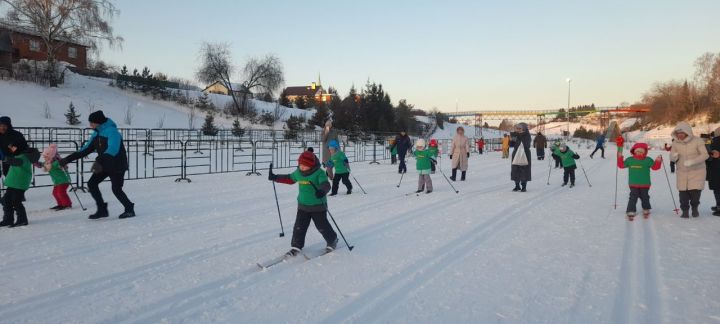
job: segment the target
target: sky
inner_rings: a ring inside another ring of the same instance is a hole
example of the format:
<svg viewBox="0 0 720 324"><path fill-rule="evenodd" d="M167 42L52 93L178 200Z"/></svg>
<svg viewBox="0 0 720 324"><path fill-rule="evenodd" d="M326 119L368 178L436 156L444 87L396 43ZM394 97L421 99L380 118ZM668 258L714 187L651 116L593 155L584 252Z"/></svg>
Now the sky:
<svg viewBox="0 0 720 324"><path fill-rule="evenodd" d="M267 0L263 1L117 0L115 4L121 12L113 21L114 31L125 39L121 49L103 48L99 55L104 61L131 69L147 66L153 71L192 80L199 65L198 54L202 42L230 43L234 64L241 68L248 58L276 54L283 62L286 86L308 85L320 76L325 87L334 86L343 96L353 84L361 88L368 80L382 84L394 102L404 98L419 108L451 112L457 110L557 109L567 105L569 77L571 105L615 106L623 102L635 103L658 81L693 78L693 61L705 52L720 52L720 0L669 1L665 0L575 0L435 1L415 0L315 1Z"/></svg>

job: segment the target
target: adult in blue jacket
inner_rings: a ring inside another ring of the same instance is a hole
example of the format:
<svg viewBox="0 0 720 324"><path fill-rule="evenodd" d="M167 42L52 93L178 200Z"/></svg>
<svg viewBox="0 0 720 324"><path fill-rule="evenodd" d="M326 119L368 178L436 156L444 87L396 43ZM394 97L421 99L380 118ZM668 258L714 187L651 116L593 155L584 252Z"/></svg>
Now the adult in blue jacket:
<svg viewBox="0 0 720 324"><path fill-rule="evenodd" d="M596 139L596 147L594 151L590 154L590 158L593 158L594 154L599 150L601 150L601 156L604 160L604 153L605 151L604 146L606 139L605 135L604 134L600 134Z"/></svg>
<svg viewBox="0 0 720 324"><path fill-rule="evenodd" d="M114 122L110 119L106 118L102 111L96 111L89 115L90 127L94 130L91 136L80 150L59 161L62 166L87 156L93 152L97 153L97 157L92 167L93 174L87 184L90 192L97 205L97 212L88 217L93 220L109 216L106 201L105 203L99 188L99 184L109 177L112 185L112 192L123 205L125 210L118 218L127 218L135 216L134 205L123 191L124 175L128 168L128 162L122 136Z"/></svg>

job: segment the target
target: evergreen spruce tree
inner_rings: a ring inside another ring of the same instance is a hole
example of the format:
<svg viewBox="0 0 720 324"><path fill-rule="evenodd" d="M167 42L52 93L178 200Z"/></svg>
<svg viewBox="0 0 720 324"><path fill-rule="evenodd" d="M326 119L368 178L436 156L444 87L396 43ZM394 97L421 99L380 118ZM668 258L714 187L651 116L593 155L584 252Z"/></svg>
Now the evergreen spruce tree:
<svg viewBox="0 0 720 324"><path fill-rule="evenodd" d="M210 108L211 101L207 93L203 93L201 96L199 96L195 104L196 107L202 110L206 110Z"/></svg>
<svg viewBox="0 0 720 324"><path fill-rule="evenodd" d="M81 115L77 113L76 109L73 103L71 101L70 103L67 112L64 114L66 118L66 123L69 125L74 125L72 126L78 125L81 123L80 119L79 119Z"/></svg>
<svg viewBox="0 0 720 324"><path fill-rule="evenodd" d="M218 128L215 126L214 121L214 113L208 113L207 115L206 113L205 121L201 129L203 134L205 135L212 136L216 136L218 132Z"/></svg>
<svg viewBox="0 0 720 324"><path fill-rule="evenodd" d="M244 135L245 131L241 126L238 118L236 118L233 123L232 125L232 129L231 131L233 135L237 137L241 137Z"/></svg>

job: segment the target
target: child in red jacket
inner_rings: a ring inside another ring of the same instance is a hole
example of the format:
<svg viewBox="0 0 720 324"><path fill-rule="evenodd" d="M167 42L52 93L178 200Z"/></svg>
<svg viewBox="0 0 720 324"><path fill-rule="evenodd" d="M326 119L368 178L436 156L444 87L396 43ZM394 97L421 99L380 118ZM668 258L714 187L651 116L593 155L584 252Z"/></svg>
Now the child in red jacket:
<svg viewBox="0 0 720 324"><path fill-rule="evenodd" d="M662 165L662 158L660 155L654 160L648 157L648 145L644 143L636 143L629 152L633 155L624 160L622 152L618 150L617 159L617 164L620 169L629 168L629 179L630 193L628 205L626 211L627 216L629 221L633 221L636 214L636 205L639 197L643 210L643 215L645 219L649 218L651 206L650 203L649 191L651 184L650 170L659 170Z"/></svg>

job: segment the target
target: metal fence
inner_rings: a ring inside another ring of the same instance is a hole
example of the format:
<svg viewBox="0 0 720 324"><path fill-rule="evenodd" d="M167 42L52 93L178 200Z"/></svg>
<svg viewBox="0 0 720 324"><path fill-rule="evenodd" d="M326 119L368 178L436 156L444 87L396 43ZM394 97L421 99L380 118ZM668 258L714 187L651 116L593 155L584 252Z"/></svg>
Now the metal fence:
<svg viewBox="0 0 720 324"><path fill-rule="evenodd" d="M319 156L322 144L320 132L299 132L297 138L285 140L283 131L251 130L240 136L236 136L229 132L222 132L216 136L207 136L196 130L174 129L120 129L128 157L129 169L125 176L127 180L158 178L172 178L176 181L191 181L192 177L200 175L237 172L249 175L260 175L261 171L268 169L270 163L274 164L275 168L290 168L296 166L299 155L309 147L314 147ZM90 135L90 129L68 128L15 128L26 136L29 145L41 151L51 144L58 144L58 154L65 156L78 150ZM342 148L351 163L367 162L372 163L390 159L389 140L395 136L387 134L380 136L365 135L359 136L341 135L340 140ZM84 189L84 184L92 174L91 169L96 155L92 154L87 157L72 163L67 168L75 187ZM52 186L52 182L48 174L38 168L33 168L32 187L45 187ZM500 140L486 140L485 150L500 150ZM439 140L443 154L449 153L451 140ZM472 151L476 151L475 139L471 138Z"/></svg>
<svg viewBox="0 0 720 324"><path fill-rule="evenodd" d="M278 132L266 131L254 131L249 133L247 137L227 136L207 136L187 130L122 129L123 141L128 157L129 171L124 175L127 180L158 178L172 178L176 181L190 181L193 176L209 174L239 172L248 175L260 175L260 171L268 169L271 162L277 168L290 168L296 166L299 155L309 147L314 147L318 155L322 145L319 136L307 136L307 138L287 139L278 138ZM88 130L73 128L16 128L26 136L29 145L41 151L51 144L57 144L59 154L64 157L80 149L85 140L90 134ZM375 162L390 158L387 139L365 140L341 136L341 144L351 162ZM97 154L92 154L87 157L74 162L68 165L68 172L75 187L85 189L84 184L92 174L90 170ZM40 168L33 168L32 187L48 187L53 185L50 176Z"/></svg>

